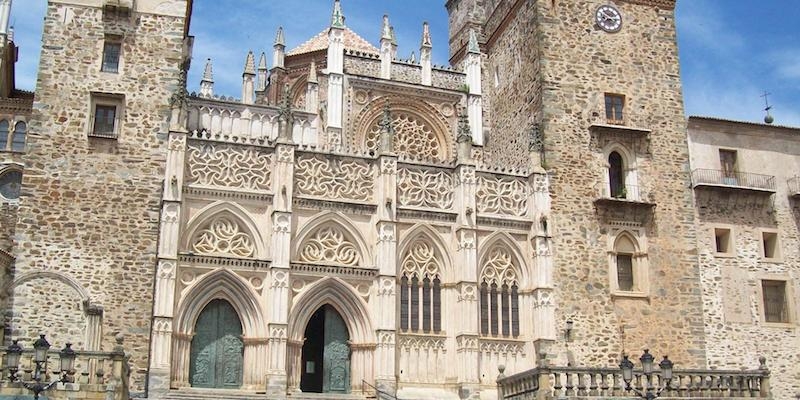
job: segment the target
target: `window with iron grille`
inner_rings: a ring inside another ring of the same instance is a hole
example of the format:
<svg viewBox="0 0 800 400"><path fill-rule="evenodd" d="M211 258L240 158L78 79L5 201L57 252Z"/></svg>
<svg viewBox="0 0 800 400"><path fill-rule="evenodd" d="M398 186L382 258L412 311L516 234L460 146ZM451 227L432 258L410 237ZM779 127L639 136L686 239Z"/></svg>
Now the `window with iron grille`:
<svg viewBox="0 0 800 400"><path fill-rule="evenodd" d="M772 280L762 280L762 286L764 317L765 322L784 323L789 321L789 315L786 300L786 281Z"/></svg>
<svg viewBox="0 0 800 400"><path fill-rule="evenodd" d="M116 136L116 129L117 107L113 105L109 105L97 104L95 107L93 128L92 132L95 136L110 137Z"/></svg>
<svg viewBox="0 0 800 400"><path fill-rule="evenodd" d="M616 94L605 93L605 100L606 118L608 123L615 124L620 124L624 123L624 113L623 113L625 102L625 96Z"/></svg>
<svg viewBox="0 0 800 400"><path fill-rule="evenodd" d="M121 52L121 43L112 39L107 39L104 44L101 71L106 72L115 73L119 73L119 68Z"/></svg>

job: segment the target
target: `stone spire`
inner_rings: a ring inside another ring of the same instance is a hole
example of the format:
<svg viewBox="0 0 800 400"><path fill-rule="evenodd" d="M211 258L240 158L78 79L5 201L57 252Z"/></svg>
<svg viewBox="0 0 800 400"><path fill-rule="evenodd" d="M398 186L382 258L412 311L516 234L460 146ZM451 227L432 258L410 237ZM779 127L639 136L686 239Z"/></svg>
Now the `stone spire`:
<svg viewBox="0 0 800 400"><path fill-rule="evenodd" d="M309 69L306 91L306 98L305 111L313 114L317 113L319 106L319 87L315 60L312 59Z"/></svg>
<svg viewBox="0 0 800 400"><path fill-rule="evenodd" d="M318 79L315 60L312 59L309 69L308 82L311 83L318 83Z"/></svg>
<svg viewBox="0 0 800 400"><path fill-rule="evenodd" d="M256 73L254 54L252 50L250 50L247 55L243 74L248 75L255 75Z"/></svg>
<svg viewBox="0 0 800 400"><path fill-rule="evenodd" d="M345 28L345 18L342 9L341 5L340 0L334 0L334 6L332 14L331 25L332 28Z"/></svg>
<svg viewBox="0 0 800 400"><path fill-rule="evenodd" d="M389 23L389 16L385 14L383 17L383 21L381 35L381 41L387 40L391 42L393 38L391 27Z"/></svg>
<svg viewBox="0 0 800 400"><path fill-rule="evenodd" d="M471 29L469 35L469 39L468 52L464 61L465 82L468 88L467 101L467 113L472 134L473 142L478 145L483 145L483 121L482 98L482 84L481 55L476 31Z"/></svg>
<svg viewBox="0 0 800 400"><path fill-rule="evenodd" d="M273 47L273 68L284 68L285 50L285 41L283 28L279 27L277 31Z"/></svg>
<svg viewBox="0 0 800 400"><path fill-rule="evenodd" d="M421 83L429 87L432 83L432 43L430 29L428 22L423 22L423 30L420 48Z"/></svg>
<svg viewBox="0 0 800 400"><path fill-rule="evenodd" d="M212 62L211 58L208 58L205 66L203 75L200 84L200 97L213 97L214 86Z"/></svg>
<svg viewBox="0 0 800 400"><path fill-rule="evenodd" d="M392 43L393 39L393 32L390 24L388 15L384 15L382 24L380 44L381 76L382 79L391 79L391 67L394 56L393 45Z"/></svg>
<svg viewBox="0 0 800 400"><path fill-rule="evenodd" d="M242 77L243 77L242 88L242 102L245 104L254 104L255 100L255 81L256 75L254 53L249 51L246 58L244 70Z"/></svg>
<svg viewBox="0 0 800 400"><path fill-rule="evenodd" d="M12 32L9 31L9 24L11 12L12 0L0 0L0 34L8 35Z"/></svg>
<svg viewBox="0 0 800 400"><path fill-rule="evenodd" d="M257 73L257 91L264 91L266 90L268 75L268 70L267 65L266 56L263 51L260 56Z"/></svg>

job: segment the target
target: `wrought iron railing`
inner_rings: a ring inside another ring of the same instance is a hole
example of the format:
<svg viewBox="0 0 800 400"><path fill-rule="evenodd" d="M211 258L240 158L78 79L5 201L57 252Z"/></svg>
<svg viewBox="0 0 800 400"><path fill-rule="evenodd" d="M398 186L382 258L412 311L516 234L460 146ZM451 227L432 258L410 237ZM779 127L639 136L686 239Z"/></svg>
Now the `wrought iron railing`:
<svg viewBox="0 0 800 400"><path fill-rule="evenodd" d="M798 175L788 180L787 185L788 183L789 195L792 196L800 196L800 175Z"/></svg>
<svg viewBox="0 0 800 400"><path fill-rule="evenodd" d="M692 183L694 187L706 185L719 186L725 186L774 192L776 189L775 180L775 176L741 172L736 172L708 169L695 169L692 173Z"/></svg>
<svg viewBox="0 0 800 400"><path fill-rule="evenodd" d="M521 400L545 398L585 398L613 396L625 397L632 393L625 391L625 386L620 369L608 368L552 367L548 368L538 368L506 377L501 375L498 381L498 399ZM662 398L672 397L711 398L719 399L724 398L770 398L769 379L769 371L762 363L762 369L747 371L699 370L675 370L672 380L661 395ZM666 382L661 382L659 374L653 374L650 383L641 371L634 371L634 378L630 386L645 392L648 386L655 387L665 386Z"/></svg>
<svg viewBox="0 0 800 400"><path fill-rule="evenodd" d="M620 185L617 187L612 188L610 184L602 182L595 186L596 191L600 199L605 199L636 202L648 202L647 194L641 186L633 185Z"/></svg>

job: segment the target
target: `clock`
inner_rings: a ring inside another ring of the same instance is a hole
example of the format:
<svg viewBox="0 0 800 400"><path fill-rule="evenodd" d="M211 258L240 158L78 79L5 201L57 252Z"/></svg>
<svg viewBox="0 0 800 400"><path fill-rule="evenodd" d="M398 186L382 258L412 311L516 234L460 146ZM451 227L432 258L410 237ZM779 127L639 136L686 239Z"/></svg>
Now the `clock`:
<svg viewBox="0 0 800 400"><path fill-rule="evenodd" d="M602 29L607 32L617 32L621 29L622 23L622 17L620 12L614 7L610 5L603 5L597 9L595 16L596 24Z"/></svg>

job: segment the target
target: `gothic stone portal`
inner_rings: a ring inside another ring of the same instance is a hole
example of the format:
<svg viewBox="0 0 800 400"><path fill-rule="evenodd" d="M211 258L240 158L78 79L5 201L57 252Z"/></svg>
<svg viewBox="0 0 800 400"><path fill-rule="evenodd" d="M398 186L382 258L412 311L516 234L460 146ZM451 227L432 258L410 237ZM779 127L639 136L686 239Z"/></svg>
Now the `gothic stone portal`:
<svg viewBox="0 0 800 400"><path fill-rule="evenodd" d="M350 393L350 351L348 343L349 335L347 328L341 316L333 307L326 305L317 310L310 319L305 331L305 340L302 350L302 373L300 387L302 392L331 393Z"/></svg>
<svg viewBox="0 0 800 400"><path fill-rule="evenodd" d="M242 383L243 354L242 327L238 316L234 308L225 300L214 300L207 305L198 318L195 327L195 335L192 340L191 347L190 382L192 387L237 389Z"/></svg>

